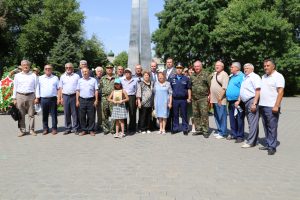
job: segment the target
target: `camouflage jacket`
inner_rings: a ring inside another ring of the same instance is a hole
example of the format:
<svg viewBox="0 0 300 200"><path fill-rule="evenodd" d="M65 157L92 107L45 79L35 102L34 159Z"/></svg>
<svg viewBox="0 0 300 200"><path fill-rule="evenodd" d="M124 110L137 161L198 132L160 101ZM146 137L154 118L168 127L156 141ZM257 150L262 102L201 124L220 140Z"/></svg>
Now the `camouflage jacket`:
<svg viewBox="0 0 300 200"><path fill-rule="evenodd" d="M110 95L114 88L115 75L114 74L110 80L108 79L108 75L106 75L102 77L99 83L99 90L101 90L102 97L106 97Z"/></svg>
<svg viewBox="0 0 300 200"><path fill-rule="evenodd" d="M199 99L203 97L207 97L209 94L210 87L210 83L211 77L210 79L210 74L204 71L202 71L198 74L195 74L195 73L190 77L192 88L192 99Z"/></svg>

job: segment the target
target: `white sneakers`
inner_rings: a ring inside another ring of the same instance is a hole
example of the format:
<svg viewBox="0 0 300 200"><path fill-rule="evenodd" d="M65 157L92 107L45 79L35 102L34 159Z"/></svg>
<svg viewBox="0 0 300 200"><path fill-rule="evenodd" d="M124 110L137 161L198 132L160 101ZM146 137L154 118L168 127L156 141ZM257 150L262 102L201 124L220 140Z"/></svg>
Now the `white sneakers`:
<svg viewBox="0 0 300 200"><path fill-rule="evenodd" d="M216 135L216 139L224 139L226 138L220 135L218 135L217 137Z"/></svg>
<svg viewBox="0 0 300 200"><path fill-rule="evenodd" d="M252 147L250 144L246 143L245 143L240 147L243 148L248 148Z"/></svg>

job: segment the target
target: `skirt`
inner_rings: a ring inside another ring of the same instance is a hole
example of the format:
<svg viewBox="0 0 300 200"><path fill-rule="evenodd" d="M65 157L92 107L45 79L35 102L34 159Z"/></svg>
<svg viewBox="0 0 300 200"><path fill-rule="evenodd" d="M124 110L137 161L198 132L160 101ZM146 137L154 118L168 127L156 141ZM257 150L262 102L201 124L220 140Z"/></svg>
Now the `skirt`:
<svg viewBox="0 0 300 200"><path fill-rule="evenodd" d="M126 119L127 117L127 111L125 105L126 104L118 104L113 106L112 114L111 118L114 119Z"/></svg>

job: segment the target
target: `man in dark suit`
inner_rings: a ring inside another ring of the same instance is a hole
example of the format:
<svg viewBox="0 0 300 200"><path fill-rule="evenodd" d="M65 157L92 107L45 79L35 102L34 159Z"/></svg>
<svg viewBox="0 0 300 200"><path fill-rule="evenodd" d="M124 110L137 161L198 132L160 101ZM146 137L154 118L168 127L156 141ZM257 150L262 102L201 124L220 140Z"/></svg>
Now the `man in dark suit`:
<svg viewBox="0 0 300 200"><path fill-rule="evenodd" d="M174 66L174 63L172 58L168 58L166 61L166 69L162 72L165 74L166 78L166 80L170 82L171 78L174 76L176 76L176 70ZM166 125L166 129L168 132L172 132L172 126L173 110L171 107L170 112L169 117L168 117Z"/></svg>
<svg viewBox="0 0 300 200"><path fill-rule="evenodd" d="M154 83L158 80L157 75L157 63L156 61L152 61L151 64L151 70L150 74L152 75L150 77L151 83L152 81L154 86ZM154 117L152 119L151 125L151 129L154 131L159 129L157 125L157 119L158 118Z"/></svg>
<svg viewBox="0 0 300 200"><path fill-rule="evenodd" d="M174 63L172 58L168 58L166 61L166 68L163 72L166 77L166 81L167 80L171 77L170 76L176 75L176 70L174 66Z"/></svg>
<svg viewBox="0 0 300 200"><path fill-rule="evenodd" d="M76 72L79 76L80 78L84 77L82 75L82 69L86 67L88 67L87 62L86 60L81 60L80 63L79 70ZM92 77L94 77L94 75L91 69L89 72L89 76Z"/></svg>
<svg viewBox="0 0 300 200"><path fill-rule="evenodd" d="M156 61L152 61L151 64L151 74L150 79L152 83L153 81L153 84L156 80L157 82L157 65Z"/></svg>

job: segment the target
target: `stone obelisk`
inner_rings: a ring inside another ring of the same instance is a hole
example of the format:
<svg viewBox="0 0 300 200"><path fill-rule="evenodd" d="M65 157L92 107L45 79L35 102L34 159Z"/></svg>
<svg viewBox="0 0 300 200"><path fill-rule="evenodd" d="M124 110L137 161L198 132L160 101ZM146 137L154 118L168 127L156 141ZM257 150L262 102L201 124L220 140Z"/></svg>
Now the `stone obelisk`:
<svg viewBox="0 0 300 200"><path fill-rule="evenodd" d="M130 37L128 55L128 67L134 71L135 64L141 64L144 69L149 69L151 61L151 51L150 30L149 25L148 4L148 0L132 0L131 22L130 33Z"/></svg>

